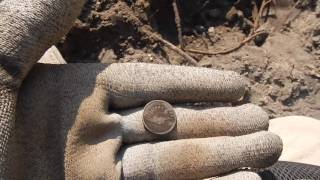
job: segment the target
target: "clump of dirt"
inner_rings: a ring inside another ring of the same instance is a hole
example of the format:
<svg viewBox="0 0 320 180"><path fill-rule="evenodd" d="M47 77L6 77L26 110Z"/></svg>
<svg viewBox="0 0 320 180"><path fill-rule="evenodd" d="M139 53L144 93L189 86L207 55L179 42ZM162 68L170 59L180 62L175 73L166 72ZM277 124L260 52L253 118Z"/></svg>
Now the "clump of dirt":
<svg viewBox="0 0 320 180"><path fill-rule="evenodd" d="M146 30L161 37L166 41L184 49L192 49L211 52L223 52L229 49L235 49L227 53L213 53L216 55L208 55L200 53L183 52L196 60L200 66L211 68L236 71L246 77L248 81L248 93L240 103L252 102L261 106L268 111L271 118L286 115L305 115L320 118L320 23L319 19L320 13L320 3L316 0L272 0L270 4L260 16L261 25L256 28L265 32L247 42L236 48L247 37L251 35L256 26L255 21L264 0L227 0L223 1L193 0L187 1L177 0L180 17L181 30L183 37L181 42L175 16L172 0L129 0L125 1L109 0L89 0L86 5L81 15L70 32L58 46L63 55L68 62L99 62L104 63L127 62L143 62L167 64L176 64L191 65L183 56L150 34Z"/></svg>

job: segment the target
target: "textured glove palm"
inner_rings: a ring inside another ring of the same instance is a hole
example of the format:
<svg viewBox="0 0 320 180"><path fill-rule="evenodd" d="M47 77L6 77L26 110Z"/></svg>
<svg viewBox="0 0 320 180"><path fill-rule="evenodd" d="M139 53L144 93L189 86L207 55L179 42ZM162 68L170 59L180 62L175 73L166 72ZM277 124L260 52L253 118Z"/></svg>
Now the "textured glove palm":
<svg viewBox="0 0 320 180"><path fill-rule="evenodd" d="M257 106L249 104L237 107L223 107L198 110L187 108L175 107L177 118L177 128L167 136L161 137L152 134L145 130L142 121L142 108L127 109L133 107L138 107L153 99L163 99L173 103L209 101L233 101L241 97L244 92L244 83L240 76L232 72L217 71L212 69L146 64L113 64L109 66L98 64L69 64L67 65L37 65L22 85L19 96L15 135L10 154L10 175L18 179L23 177L43 179L49 176L71 179L117 179L121 177L128 179L196 179L216 176L243 167L263 168L274 164L281 153L282 147L281 140L274 134L266 132L268 125L268 115Z"/></svg>

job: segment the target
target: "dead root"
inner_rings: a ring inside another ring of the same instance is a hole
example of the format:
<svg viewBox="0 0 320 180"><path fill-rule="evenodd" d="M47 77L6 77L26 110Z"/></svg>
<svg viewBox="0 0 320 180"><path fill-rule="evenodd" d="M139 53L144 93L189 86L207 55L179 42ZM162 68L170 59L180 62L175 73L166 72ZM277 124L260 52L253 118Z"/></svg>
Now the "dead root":
<svg viewBox="0 0 320 180"><path fill-rule="evenodd" d="M248 24L252 24L253 26L252 30L248 36L244 39L236 46L229 49L224 50L220 51L213 52L194 49L184 49L187 51L193 53L203 54L208 55L212 55L227 54L233 52L237 50L258 36L262 34L266 33L266 32L262 30L258 30L260 26L260 20L262 17L265 10L270 4L270 3L274 1L270 0L263 0L259 10L257 10L256 4L254 0L253 1L253 3L255 6L252 13L254 22ZM248 21L251 21L247 19L245 19Z"/></svg>
<svg viewBox="0 0 320 180"><path fill-rule="evenodd" d="M207 55L212 55L227 54L237 50L243 46L247 43L251 41L251 40L264 33L267 33L264 31L259 31L247 37L236 46L232 48L225 50L213 52L209 51L205 51L194 49L184 49L187 51L193 53L195 53Z"/></svg>
<svg viewBox="0 0 320 180"><path fill-rule="evenodd" d="M197 65L197 61L192 57L185 52L183 50L164 39L160 36L155 33L152 32L146 28L141 27L140 30L143 34L144 33L150 37L151 37L156 40L160 41L162 43L170 49L174 51L178 54L180 55L187 60L190 64L195 66Z"/></svg>

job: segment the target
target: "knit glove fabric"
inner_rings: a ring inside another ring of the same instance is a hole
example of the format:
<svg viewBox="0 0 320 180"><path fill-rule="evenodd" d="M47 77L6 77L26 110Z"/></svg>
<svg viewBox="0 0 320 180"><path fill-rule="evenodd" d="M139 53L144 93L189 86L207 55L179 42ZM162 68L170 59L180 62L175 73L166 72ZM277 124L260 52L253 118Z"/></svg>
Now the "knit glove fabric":
<svg viewBox="0 0 320 180"><path fill-rule="evenodd" d="M13 141L9 149L10 179L19 179L26 177L33 179L46 179L50 177L73 179L194 179L214 177L244 167L262 168L270 166L277 161L282 149L282 143L278 136L268 132L268 115L260 108L251 104L234 107L221 107L202 109L195 109L183 107L174 107L177 117L177 128L167 135L160 137L152 134L145 129L142 122L142 106L149 101L156 99L162 99L172 103L211 101L235 101L244 94L244 82L236 73L203 68L147 64L129 64L95 64L36 65L23 83L19 95L16 125Z"/></svg>
<svg viewBox="0 0 320 180"><path fill-rule="evenodd" d="M14 0L1 0L0 5L0 80L0 124L0 174L3 179L161 179L197 179L213 177L236 170L243 167L264 168L275 163L282 152L282 142L278 136L266 131L268 127L268 115L258 107L250 104L237 107L223 107L198 110L189 108L175 107L177 118L177 127L168 135L161 137L152 134L144 129L142 121L142 108L147 102L157 99L165 100L173 104L219 101L228 102L236 101L243 96L245 83L240 76L233 72L202 68L146 64L113 64L109 65L95 64L39 65L33 66L47 48L59 40L68 30L84 2L73 0L36 0L30 1ZM240 172L229 176L258 178L255 173ZM8 146L10 135L12 137Z"/></svg>

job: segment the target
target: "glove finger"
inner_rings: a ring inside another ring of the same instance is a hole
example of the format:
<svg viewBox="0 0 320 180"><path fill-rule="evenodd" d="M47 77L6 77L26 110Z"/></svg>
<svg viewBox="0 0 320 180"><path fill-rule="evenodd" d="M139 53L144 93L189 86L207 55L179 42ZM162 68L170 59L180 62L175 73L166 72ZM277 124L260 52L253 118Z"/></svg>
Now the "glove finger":
<svg viewBox="0 0 320 180"><path fill-rule="evenodd" d="M190 139L162 142L151 144L151 143L132 146L125 149L122 158L122 171L124 179L196 179L212 177L243 167L264 168L270 166L276 162L280 155L282 150L282 141L278 136L272 133L263 131L248 135L233 137L220 137L197 139Z"/></svg>
<svg viewBox="0 0 320 180"><path fill-rule="evenodd" d="M262 178L257 173L248 171L238 171L240 172L230 173L230 174L219 177L217 177L205 179L203 180L262 180Z"/></svg>
<svg viewBox="0 0 320 180"><path fill-rule="evenodd" d="M0 10L1 14L0 19L0 64L6 69L10 69L15 72L8 72L12 75L16 75L21 80L49 47L58 42L71 27L76 18L79 14L82 6L85 2L85 0L57 0L53 1L41 0L31 0L27 1L23 0L0 0Z"/></svg>
<svg viewBox="0 0 320 180"><path fill-rule="evenodd" d="M226 71L220 71L207 68L190 67L167 65L162 65L139 63L124 63L120 64L111 64L101 76L103 82L108 84L108 88L110 97L110 102L112 108L123 108L136 107L152 100L161 99L173 103L208 101L235 101L243 96L245 89L245 83L241 76L234 72Z"/></svg>
<svg viewBox="0 0 320 180"><path fill-rule="evenodd" d="M154 135L145 129L143 123L143 110L140 110L125 116L123 116L121 123L122 124L123 138L123 143L133 143L158 140L168 140L192 138L199 138L221 136L235 136L247 134L268 129L269 122L267 113L257 106L252 104L247 104L236 107L224 107L201 110L196 110L184 108L174 108L177 118L177 125L175 129L167 135L161 136Z"/></svg>

